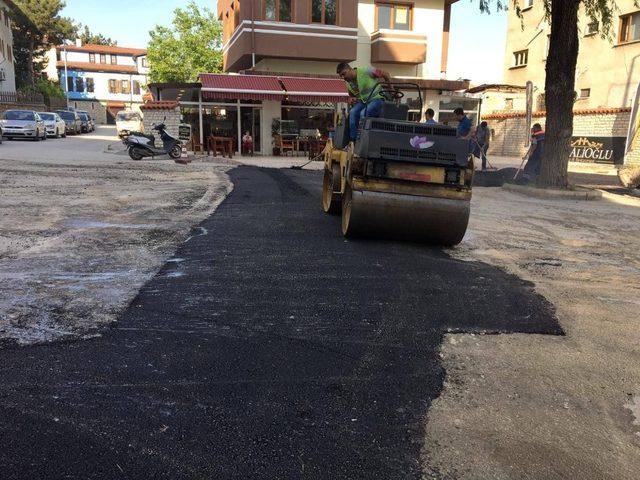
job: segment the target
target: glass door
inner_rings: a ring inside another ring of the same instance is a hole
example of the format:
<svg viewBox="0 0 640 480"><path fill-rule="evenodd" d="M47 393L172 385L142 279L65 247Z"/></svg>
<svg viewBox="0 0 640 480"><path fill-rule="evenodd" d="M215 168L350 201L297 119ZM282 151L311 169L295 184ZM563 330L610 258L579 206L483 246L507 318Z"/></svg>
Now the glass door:
<svg viewBox="0 0 640 480"><path fill-rule="evenodd" d="M241 134L242 138L248 131L253 140L254 152L261 152L261 109L255 107L243 106L241 109Z"/></svg>

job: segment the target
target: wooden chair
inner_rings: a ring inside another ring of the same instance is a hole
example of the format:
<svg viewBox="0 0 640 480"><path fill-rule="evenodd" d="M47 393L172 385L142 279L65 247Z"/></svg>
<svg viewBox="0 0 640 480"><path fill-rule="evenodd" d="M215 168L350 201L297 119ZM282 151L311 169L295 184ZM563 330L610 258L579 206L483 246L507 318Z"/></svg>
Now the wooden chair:
<svg viewBox="0 0 640 480"><path fill-rule="evenodd" d="M276 135L276 147L280 149L280 154L284 156L286 152L290 152L293 156L295 149L295 142L293 138L285 138L281 135Z"/></svg>
<svg viewBox="0 0 640 480"><path fill-rule="evenodd" d="M204 154L204 148L203 144L200 143L198 134L197 133L191 136L191 138L190 143L189 141L190 150L194 152L194 154L198 152L198 151Z"/></svg>

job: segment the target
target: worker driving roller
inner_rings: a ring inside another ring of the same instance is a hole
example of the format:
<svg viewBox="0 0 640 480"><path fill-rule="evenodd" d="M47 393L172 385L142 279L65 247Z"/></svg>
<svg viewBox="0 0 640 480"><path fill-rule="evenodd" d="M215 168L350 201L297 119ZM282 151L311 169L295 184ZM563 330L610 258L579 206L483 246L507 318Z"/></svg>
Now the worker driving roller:
<svg viewBox="0 0 640 480"><path fill-rule="evenodd" d="M382 94L377 92L382 90L379 80L381 79L388 83L392 80L387 72L373 67L361 68L352 68L347 62L342 62L337 67L337 73L347 82L349 94L355 101L350 110L349 115L349 135L352 142L356 141L359 122L363 117L378 117L381 108L384 101Z"/></svg>

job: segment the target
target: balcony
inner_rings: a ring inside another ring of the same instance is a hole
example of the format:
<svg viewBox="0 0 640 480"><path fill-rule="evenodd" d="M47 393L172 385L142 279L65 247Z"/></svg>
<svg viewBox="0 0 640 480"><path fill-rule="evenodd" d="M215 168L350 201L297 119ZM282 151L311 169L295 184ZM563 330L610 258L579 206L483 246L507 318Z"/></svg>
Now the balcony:
<svg viewBox="0 0 640 480"><path fill-rule="evenodd" d="M426 62L426 56L427 38L425 34L395 30L380 30L373 33L371 37L371 63L417 64Z"/></svg>
<svg viewBox="0 0 640 480"><path fill-rule="evenodd" d="M264 21L242 21L235 30L223 48L224 64L224 70L233 72L251 67L253 55L256 62L266 58L297 60L334 61L335 62L355 60L357 55L357 28L314 24L280 23Z"/></svg>

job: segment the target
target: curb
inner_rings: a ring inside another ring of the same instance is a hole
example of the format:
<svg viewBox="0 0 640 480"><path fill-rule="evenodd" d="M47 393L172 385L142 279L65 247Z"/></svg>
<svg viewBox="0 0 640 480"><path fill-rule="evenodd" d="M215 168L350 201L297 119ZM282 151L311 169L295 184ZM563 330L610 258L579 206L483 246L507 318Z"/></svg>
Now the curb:
<svg viewBox="0 0 640 480"><path fill-rule="evenodd" d="M576 187L576 190L565 190L545 189L515 184L505 183L502 188L508 191L532 197L547 199L587 200L600 200L603 196L602 191L583 187Z"/></svg>

